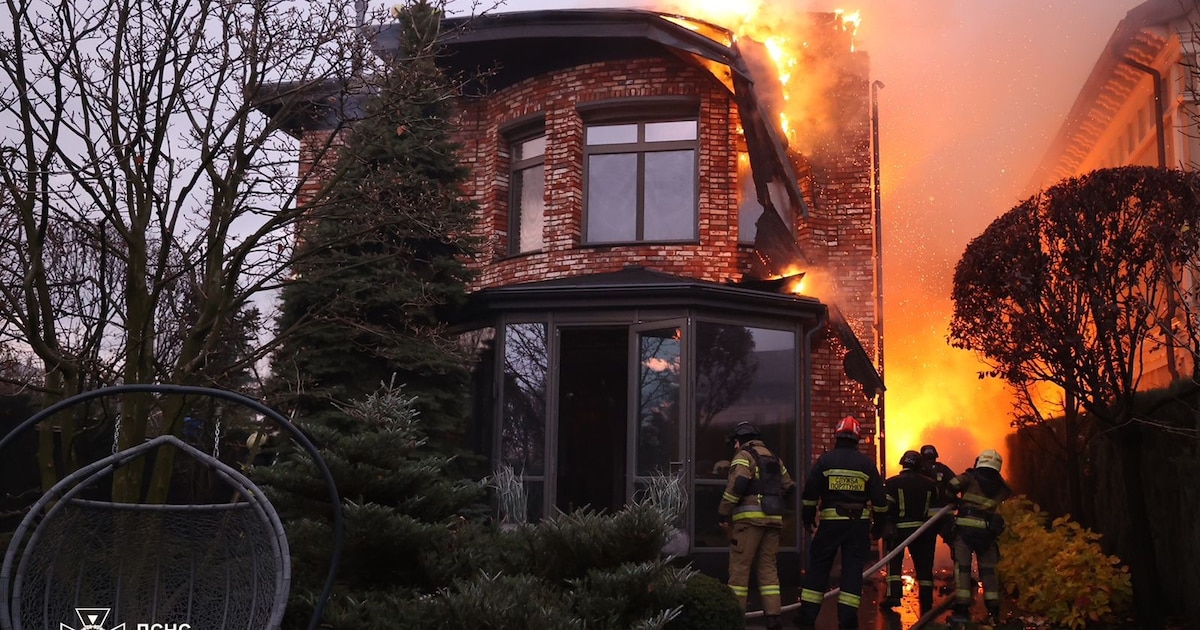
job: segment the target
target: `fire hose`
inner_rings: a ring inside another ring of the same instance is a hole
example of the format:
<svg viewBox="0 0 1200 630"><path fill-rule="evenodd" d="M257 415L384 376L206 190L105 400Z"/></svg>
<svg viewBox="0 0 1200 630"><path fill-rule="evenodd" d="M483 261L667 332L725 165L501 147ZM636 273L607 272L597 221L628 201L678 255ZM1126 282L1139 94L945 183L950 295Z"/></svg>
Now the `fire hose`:
<svg viewBox="0 0 1200 630"><path fill-rule="evenodd" d="M896 556L903 553L906 547L934 524L950 512L955 507L952 505L946 505L933 515L904 540L877 562L863 572L863 579L867 578L884 567ZM782 607L780 612L788 612L799 608L801 602L796 602ZM825 593L823 598L826 600L835 597L842 591L839 587ZM755 618L764 616L763 610L745 612L745 618ZM917 622L919 626L922 622Z"/></svg>

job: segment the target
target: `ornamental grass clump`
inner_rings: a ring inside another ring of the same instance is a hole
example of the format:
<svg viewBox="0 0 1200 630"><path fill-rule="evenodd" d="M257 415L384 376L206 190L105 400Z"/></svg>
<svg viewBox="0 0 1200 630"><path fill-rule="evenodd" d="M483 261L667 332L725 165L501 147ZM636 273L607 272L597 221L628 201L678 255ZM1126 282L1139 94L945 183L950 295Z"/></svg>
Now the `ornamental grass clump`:
<svg viewBox="0 0 1200 630"><path fill-rule="evenodd" d="M1064 516L1053 520L1034 503L1022 496L1003 503L999 510L1007 522L1007 529L1000 539L1001 560L997 568L1005 592L1014 598L1019 609L1044 618L1054 626L1079 629L1095 622L1112 623L1126 612L1132 599L1132 586L1129 572L1118 557L1104 554L1099 544L1101 536Z"/></svg>

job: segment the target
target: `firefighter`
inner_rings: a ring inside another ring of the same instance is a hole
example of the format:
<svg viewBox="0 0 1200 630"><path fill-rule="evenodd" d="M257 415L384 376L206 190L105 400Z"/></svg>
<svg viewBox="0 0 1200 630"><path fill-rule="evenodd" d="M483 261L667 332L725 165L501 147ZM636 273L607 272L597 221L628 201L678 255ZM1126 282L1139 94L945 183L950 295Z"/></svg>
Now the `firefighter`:
<svg viewBox="0 0 1200 630"><path fill-rule="evenodd" d="M927 521L929 506L939 492L936 483L923 473L921 454L909 449L900 458L901 473L886 479L885 485L888 502L888 519L894 526L894 535L886 540L889 553ZM920 612L923 616L933 608L933 568L937 531L932 526L907 546L913 561L918 585ZM889 562L887 582L887 596L881 603L881 608L889 610L899 606L902 594L901 574L904 556L902 551Z"/></svg>
<svg viewBox="0 0 1200 630"><path fill-rule="evenodd" d="M922 463L921 471L936 483L938 491L929 508L929 515L931 516L939 511L950 502L951 495L948 484L956 475L952 469L938 460L939 455L935 445L927 444L920 447L920 452ZM953 526L953 519L951 515L944 516L940 523L933 526L950 550L952 562L953 560L953 542L952 538Z"/></svg>
<svg viewBox="0 0 1200 630"><path fill-rule="evenodd" d="M862 573L871 548L870 538L886 537L888 508L882 480L873 460L856 448L862 433L860 423L852 416L846 416L835 427L836 447L819 457L808 476L802 494L802 519L807 531L815 531L810 546L810 563L802 583L801 604L797 622L801 628L813 628L829 583L829 578L835 556L840 550L842 562L840 592L838 599L839 628L857 628L859 607L862 590Z"/></svg>
<svg viewBox="0 0 1200 630"><path fill-rule="evenodd" d="M781 607L780 589L776 561L784 512L795 487L786 467L761 441L758 429L750 422L740 422L727 437L735 451L728 474L727 483L718 508L719 523L730 534L729 585L744 612L749 589L749 576L752 565L757 564L758 589L762 602L766 629L782 628L780 619Z"/></svg>
<svg viewBox="0 0 1200 630"><path fill-rule="evenodd" d="M958 506L954 520L954 551L956 566L955 606L952 621L958 623L969 622L969 609L973 599L975 583L972 574L972 553L977 563L980 580L983 584L985 606L993 624L1000 619L1000 597L999 584L995 569L999 559L998 539L1005 526L1003 519L996 511L997 506L1012 495L1012 491L1000 474L1002 458L995 450L988 449L981 452L973 468L954 478L948 484Z"/></svg>

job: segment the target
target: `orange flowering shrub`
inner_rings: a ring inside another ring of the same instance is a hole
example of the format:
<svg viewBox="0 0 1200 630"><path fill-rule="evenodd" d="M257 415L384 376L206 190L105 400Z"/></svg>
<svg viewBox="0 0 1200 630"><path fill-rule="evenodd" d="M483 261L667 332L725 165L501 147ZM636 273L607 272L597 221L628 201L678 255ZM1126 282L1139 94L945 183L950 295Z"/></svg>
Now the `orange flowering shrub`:
<svg viewBox="0 0 1200 630"><path fill-rule="evenodd" d="M1104 554L1098 542L1101 536L1064 516L1047 523L1050 517L1033 502L1023 497L1017 497L1002 504L999 511L1007 521L1007 529L1000 539L1001 560L997 569L1004 590L1013 598L1020 609L1044 618L1053 625L1074 629L1085 628L1090 622L1111 621L1126 610L1132 599L1131 575L1118 557Z"/></svg>

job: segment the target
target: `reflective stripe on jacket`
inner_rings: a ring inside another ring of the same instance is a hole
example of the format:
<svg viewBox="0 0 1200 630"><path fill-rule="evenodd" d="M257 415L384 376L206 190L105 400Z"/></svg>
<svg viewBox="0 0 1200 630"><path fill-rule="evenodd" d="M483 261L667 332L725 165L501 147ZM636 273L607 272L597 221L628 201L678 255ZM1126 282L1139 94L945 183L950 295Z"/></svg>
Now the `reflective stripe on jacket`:
<svg viewBox="0 0 1200 630"><path fill-rule="evenodd" d="M783 515L769 515L762 511L762 495L749 492L753 481L760 478L755 455L759 457L775 457L761 440L751 440L743 445L731 461L727 482L718 510L719 515L728 517L737 522L746 522L752 525L775 527L782 527ZM788 496L795 485L785 465L780 461L783 496ZM747 451L754 449L753 454Z"/></svg>

